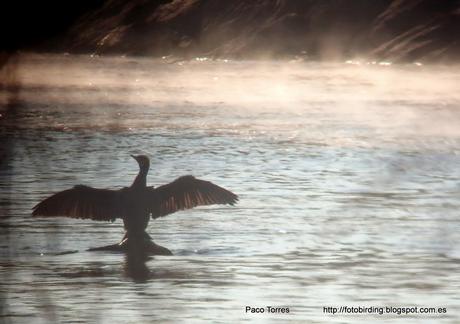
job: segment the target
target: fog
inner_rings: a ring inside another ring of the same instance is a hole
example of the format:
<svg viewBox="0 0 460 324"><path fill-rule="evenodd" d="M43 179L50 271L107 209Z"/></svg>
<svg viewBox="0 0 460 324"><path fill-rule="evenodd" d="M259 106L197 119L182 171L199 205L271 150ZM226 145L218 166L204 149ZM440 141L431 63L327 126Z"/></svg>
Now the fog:
<svg viewBox="0 0 460 324"><path fill-rule="evenodd" d="M45 58L38 55L22 55L15 71L14 78L6 79L7 86L0 93L0 101L4 106L11 97L11 91L20 89L20 101L27 105L32 103L44 106L56 113L65 113L65 105L79 104L96 118L99 128L109 127L115 119L119 127L149 126L140 120L134 121L136 115L126 114L123 107L158 107L179 106L218 107L222 110L229 109L234 113L238 112L251 114L251 122L269 128L271 123L281 124L284 114L312 115L308 122L320 124L324 121L317 117L325 112L338 116L348 123L390 131L395 135L445 136L456 138L460 135L458 103L460 99L460 76L458 66L424 66L419 63L400 65L393 65L388 62L349 61L340 63L321 63L297 61L255 61L248 64L229 60L210 60L206 58L196 58L190 61L173 61L169 58L158 59L133 59L122 57L103 57L54 55ZM46 120L47 127L86 127L77 120L69 119L59 125L48 119L50 112L46 110L22 119L21 123L40 123L40 118ZM264 118L264 113L275 114L279 117Z"/></svg>

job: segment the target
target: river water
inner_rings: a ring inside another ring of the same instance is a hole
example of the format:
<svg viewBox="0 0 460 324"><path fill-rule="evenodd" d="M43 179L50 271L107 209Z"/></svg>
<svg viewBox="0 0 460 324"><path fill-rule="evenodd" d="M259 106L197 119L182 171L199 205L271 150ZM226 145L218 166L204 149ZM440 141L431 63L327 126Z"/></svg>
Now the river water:
<svg viewBox="0 0 460 324"><path fill-rule="evenodd" d="M200 58L190 61L118 57L107 58L65 55L22 55L9 69L0 93L2 152L0 175L1 240L0 251L1 322L6 323L98 323L198 322L233 323L245 320L266 323L290 322L367 323L376 321L390 323L458 323L460 319L460 219L460 76L458 67L368 63L244 62ZM208 206L180 212L151 222L148 229L155 242L169 248L175 256L152 257L134 266L124 255L106 252L87 252L88 248L117 243L123 235L122 222L109 223L60 218L31 218L31 208L42 199L55 192L80 184L103 188L118 188L129 185L139 170L130 154L148 154L151 158L150 185L161 185L187 173L216 183L238 194L241 201L235 206ZM377 313L328 313L323 308L328 307L418 307L417 314ZM289 307L289 313L248 314L245 307ZM420 314L421 307L435 307L436 314Z"/></svg>

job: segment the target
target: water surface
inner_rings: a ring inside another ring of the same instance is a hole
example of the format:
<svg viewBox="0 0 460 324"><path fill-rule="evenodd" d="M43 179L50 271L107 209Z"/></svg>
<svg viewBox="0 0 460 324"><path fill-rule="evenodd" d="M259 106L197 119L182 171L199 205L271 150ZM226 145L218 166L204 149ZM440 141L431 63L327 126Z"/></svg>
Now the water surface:
<svg viewBox="0 0 460 324"><path fill-rule="evenodd" d="M207 321L227 323L248 320L271 323L284 322L434 322L457 323L460 319L460 223L459 219L460 159L460 75L457 67L398 66L335 63L206 61L173 62L147 59L28 55L21 57L8 86L0 92L2 151L3 160L0 172L1 243L0 247L1 309L4 323L41 323L60 322L103 323L186 322ZM228 188L240 196L240 203L233 207L212 206L176 213L150 223L148 231L157 243L172 249L173 257L153 257L135 266L122 255L103 252L86 252L88 248L117 242L123 235L122 222L106 223L60 218L31 218L30 209L45 196L77 184L113 188L130 185L138 169L129 154L149 154L152 167L148 180L151 185L161 185L188 173ZM416 315L376 314L324 314L323 306L390 306L447 307L447 314ZM246 305L289 307L290 314L245 314Z"/></svg>

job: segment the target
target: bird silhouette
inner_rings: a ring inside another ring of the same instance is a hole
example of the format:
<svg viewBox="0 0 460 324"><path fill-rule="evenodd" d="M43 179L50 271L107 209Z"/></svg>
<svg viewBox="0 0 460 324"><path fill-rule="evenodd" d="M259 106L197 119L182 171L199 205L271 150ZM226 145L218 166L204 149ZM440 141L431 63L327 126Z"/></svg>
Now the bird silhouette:
<svg viewBox="0 0 460 324"><path fill-rule="evenodd" d="M125 235L120 243L92 250L123 250L127 251L138 250L150 251L154 254L172 254L169 250L154 243L145 231L151 218L155 219L179 211L202 205L223 204L234 205L238 200L238 196L227 190L208 181L198 179L190 175L182 176L170 183L156 188L147 185L147 176L150 165L149 159L146 155L131 156L139 163L139 172L130 187L125 187L119 190L99 189L83 185L77 185L70 189L59 192L45 199L33 207L32 216L65 216L73 218L89 219L97 221L114 221L119 218L123 220L125 231Z"/></svg>

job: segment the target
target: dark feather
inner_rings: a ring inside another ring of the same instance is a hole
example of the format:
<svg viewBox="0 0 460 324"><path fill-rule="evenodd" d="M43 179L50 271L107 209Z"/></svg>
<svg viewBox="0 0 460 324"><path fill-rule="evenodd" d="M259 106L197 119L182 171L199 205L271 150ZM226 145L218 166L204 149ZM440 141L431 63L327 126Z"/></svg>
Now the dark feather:
<svg viewBox="0 0 460 324"><path fill-rule="evenodd" d="M150 188L150 209L153 218L164 216L180 210L189 209L200 205L223 204L227 204L234 205L238 200L238 196L227 190L208 181L197 179L190 175L181 177L170 183L156 188Z"/></svg>
<svg viewBox="0 0 460 324"><path fill-rule="evenodd" d="M75 218L91 219L101 221L112 221L123 216L123 189L119 190L98 189L82 185L78 185L73 188L59 192L49 197L33 207L33 216L65 216Z"/></svg>

